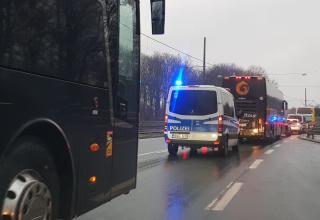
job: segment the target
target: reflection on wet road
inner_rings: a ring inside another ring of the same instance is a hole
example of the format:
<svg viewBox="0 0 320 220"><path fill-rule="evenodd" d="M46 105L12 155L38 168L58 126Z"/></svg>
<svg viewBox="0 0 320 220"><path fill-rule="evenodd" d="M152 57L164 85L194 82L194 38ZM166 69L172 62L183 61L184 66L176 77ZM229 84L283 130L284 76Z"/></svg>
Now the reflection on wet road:
<svg viewBox="0 0 320 220"><path fill-rule="evenodd" d="M240 145L239 152L231 152L227 158L222 158L216 153L204 148L200 149L195 153L185 149L180 149L177 157L168 156L164 142L162 138L145 139L140 141L138 169L138 178L137 189L126 195L119 197L97 209L79 218L82 220L91 219L155 220L200 219L250 219L250 207L246 206L246 202L254 205L254 192L262 196L276 188L279 192L277 181L283 181L276 171L282 170L281 175L285 175L290 179L294 179L296 174L289 169L299 166L303 166L299 162L299 155L304 155L303 161L310 155L303 148L319 153L312 156L315 162L312 166L320 168L320 150L312 144L293 137L288 139L281 140L270 145L253 143L247 143ZM256 219L268 219L264 209L262 216L254 215ZM267 176L271 177L260 184L258 189L255 183ZM250 193L248 186L252 185L255 190ZM282 163L288 159L291 166ZM294 194L287 197L294 200ZM242 194L245 189L250 194ZM311 175L313 171L309 170L307 175ZM282 182L282 187L289 187ZM293 215L282 213L287 217ZM234 206L235 201L240 204ZM270 219L284 219L280 217ZM320 180L318 175L315 180ZM294 175L288 177L288 173Z"/></svg>

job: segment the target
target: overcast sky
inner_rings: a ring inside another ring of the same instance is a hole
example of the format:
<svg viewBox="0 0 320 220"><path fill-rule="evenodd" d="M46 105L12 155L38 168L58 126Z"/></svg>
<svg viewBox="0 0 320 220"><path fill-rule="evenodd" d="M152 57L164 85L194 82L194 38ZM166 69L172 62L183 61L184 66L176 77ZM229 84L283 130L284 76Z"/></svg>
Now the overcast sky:
<svg viewBox="0 0 320 220"><path fill-rule="evenodd" d="M166 31L164 36L152 36L155 38L195 56L201 58L203 53L203 37L207 36L207 62L215 64L220 63L234 63L245 68L254 65L262 66L271 77L277 81L289 102L289 106L301 106L304 101L304 86L307 87L307 98L314 104L320 104L320 0L314 0L166 0ZM141 31L149 36L151 32L150 23L150 0L141 0ZM142 37L142 52L149 53L153 50L167 50L172 53L172 50L159 46ZM286 73L308 73L308 76L295 75Z"/></svg>

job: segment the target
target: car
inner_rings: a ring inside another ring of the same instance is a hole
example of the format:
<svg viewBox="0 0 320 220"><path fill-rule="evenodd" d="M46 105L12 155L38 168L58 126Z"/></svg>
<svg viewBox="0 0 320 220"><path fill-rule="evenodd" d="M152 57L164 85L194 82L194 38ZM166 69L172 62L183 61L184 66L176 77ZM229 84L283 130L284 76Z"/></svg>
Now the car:
<svg viewBox="0 0 320 220"><path fill-rule="evenodd" d="M303 130L303 126L302 125L299 121L298 119L290 119L289 121L288 119L288 125L290 132L291 130L291 134L297 133L295 134L301 134Z"/></svg>
<svg viewBox="0 0 320 220"><path fill-rule="evenodd" d="M307 121L305 116L301 114L289 114L287 118L288 123L291 129L293 127L295 128L291 131L295 133L299 132L297 133L301 134L299 133L305 133L307 126Z"/></svg>
<svg viewBox="0 0 320 220"><path fill-rule="evenodd" d="M238 151L239 123L235 111L233 95L227 90L223 88L209 85L194 85L192 86L172 86L169 91L166 104L165 127L164 132L165 140L168 146L168 151L170 155L176 155L178 151L179 146L187 147L194 151L201 147L205 146L219 152L224 156L227 156L230 150Z"/></svg>

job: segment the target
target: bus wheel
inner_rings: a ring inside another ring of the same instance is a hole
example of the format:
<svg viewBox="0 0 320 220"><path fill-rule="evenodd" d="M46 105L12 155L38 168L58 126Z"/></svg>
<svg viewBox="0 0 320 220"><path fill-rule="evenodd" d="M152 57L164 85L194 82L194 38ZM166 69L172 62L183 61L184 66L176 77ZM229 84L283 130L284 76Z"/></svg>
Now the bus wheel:
<svg viewBox="0 0 320 220"><path fill-rule="evenodd" d="M168 151L170 155L175 156L177 155L178 149L178 145L174 144L168 144Z"/></svg>
<svg viewBox="0 0 320 220"><path fill-rule="evenodd" d="M0 165L0 200L1 214L0 219L15 219L19 216L17 219L25 220L34 219L40 219L53 220L58 218L59 184L58 177L52 157L45 149L43 144L38 139L23 139L18 142L14 151L6 157Z"/></svg>
<svg viewBox="0 0 320 220"><path fill-rule="evenodd" d="M228 137L225 137L223 143L222 143L220 151L221 151L221 155L224 157L225 157L227 156L229 152L228 145Z"/></svg>

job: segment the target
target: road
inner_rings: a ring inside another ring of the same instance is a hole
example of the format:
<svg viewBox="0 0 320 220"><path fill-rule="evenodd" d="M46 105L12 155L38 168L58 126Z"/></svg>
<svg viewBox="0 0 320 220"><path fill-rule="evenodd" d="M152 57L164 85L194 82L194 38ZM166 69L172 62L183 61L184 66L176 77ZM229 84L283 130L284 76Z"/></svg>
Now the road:
<svg viewBox="0 0 320 220"><path fill-rule="evenodd" d="M138 170L138 181L137 188L129 194L121 196L79 218L81 220L185 220L208 219L230 220L234 219L241 220L316 220L320 217L320 144L310 142L298 139L296 135L268 145L248 143L240 145L239 153L233 152L225 159L211 152L199 150L197 154L191 155L187 149L181 149L177 158L171 158L166 151L166 147L162 138L157 138L140 140Z"/></svg>

